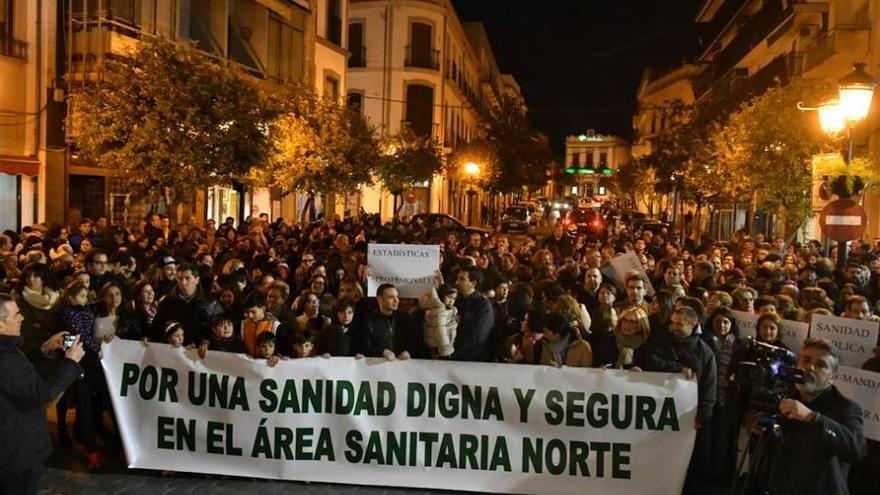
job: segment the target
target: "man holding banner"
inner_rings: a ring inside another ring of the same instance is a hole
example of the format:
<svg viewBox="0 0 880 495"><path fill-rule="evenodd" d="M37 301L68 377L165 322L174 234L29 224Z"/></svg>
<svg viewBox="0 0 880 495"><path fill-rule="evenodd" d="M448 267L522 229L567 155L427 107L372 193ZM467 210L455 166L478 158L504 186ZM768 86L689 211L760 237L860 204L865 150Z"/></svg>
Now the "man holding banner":
<svg viewBox="0 0 880 495"><path fill-rule="evenodd" d="M398 310L400 300L397 288L393 285L388 283L378 286L376 293L376 299L378 306L378 310L369 315L364 322L358 345L358 352L368 357L385 357L390 360L397 358L408 359L415 351L417 342L413 320L409 314Z"/></svg>
<svg viewBox="0 0 880 495"><path fill-rule="evenodd" d="M798 360L797 368L804 371L804 383L796 384L797 398L781 399L778 408L783 418L780 423L783 436L767 485L773 495L798 495L806 493L834 495L848 494L847 479L850 465L866 455L866 443L863 433L862 410L858 405L842 395L832 382L840 362L840 353L828 339L807 339ZM749 426L754 431L760 431L753 423Z"/></svg>

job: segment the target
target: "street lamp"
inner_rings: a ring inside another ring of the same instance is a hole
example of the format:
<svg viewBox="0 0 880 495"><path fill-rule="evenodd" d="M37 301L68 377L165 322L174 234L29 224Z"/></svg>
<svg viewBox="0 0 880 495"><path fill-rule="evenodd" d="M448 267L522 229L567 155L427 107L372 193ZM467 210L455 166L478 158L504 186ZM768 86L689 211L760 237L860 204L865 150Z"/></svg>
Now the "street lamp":
<svg viewBox="0 0 880 495"><path fill-rule="evenodd" d="M840 104L845 120L851 124L855 124L866 118L870 109L874 91L876 84L876 80L869 74L865 71L866 63L853 63L854 69L851 73L839 80L838 87Z"/></svg>
<svg viewBox="0 0 880 495"><path fill-rule="evenodd" d="M865 71L866 63L854 63L853 71L839 80L838 85L839 99L830 101L819 107L820 124L824 132L830 135L835 136L845 130L848 138L848 150L845 158L845 162L848 168L853 158L853 127L868 117L877 81ZM845 269L847 261L848 249L847 241L838 241L838 264L841 269Z"/></svg>
<svg viewBox="0 0 880 495"><path fill-rule="evenodd" d="M838 135L846 129L846 122L839 101L835 99L820 105L818 110L820 125L823 131L828 134L834 136Z"/></svg>
<svg viewBox="0 0 880 495"><path fill-rule="evenodd" d="M476 192L473 187L476 178L480 173L481 168L480 165L474 162L466 162L464 165L464 171L467 177L468 183L468 189L466 193L468 200L468 224L473 226L474 222L473 214Z"/></svg>

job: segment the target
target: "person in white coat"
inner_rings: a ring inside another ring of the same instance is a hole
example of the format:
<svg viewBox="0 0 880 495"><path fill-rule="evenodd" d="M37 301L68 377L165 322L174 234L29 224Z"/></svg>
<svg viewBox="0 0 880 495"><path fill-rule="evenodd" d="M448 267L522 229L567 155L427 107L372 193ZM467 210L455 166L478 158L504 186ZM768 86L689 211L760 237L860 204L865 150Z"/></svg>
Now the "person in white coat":
<svg viewBox="0 0 880 495"><path fill-rule="evenodd" d="M457 294L457 289L448 285L442 285L437 288L433 288L419 299L420 308L425 311L424 337L426 346L430 349L432 358L447 358L454 353L454 342L457 334L458 316L458 311L455 305Z"/></svg>

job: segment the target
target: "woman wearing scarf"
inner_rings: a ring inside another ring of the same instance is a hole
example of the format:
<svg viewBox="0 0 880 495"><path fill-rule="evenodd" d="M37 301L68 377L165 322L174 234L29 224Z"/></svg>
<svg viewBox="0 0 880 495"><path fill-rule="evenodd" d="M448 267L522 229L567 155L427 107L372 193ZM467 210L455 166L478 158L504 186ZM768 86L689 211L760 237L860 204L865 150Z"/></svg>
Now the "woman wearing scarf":
<svg viewBox="0 0 880 495"><path fill-rule="evenodd" d="M619 314L617 324L614 329L614 334L618 352L618 357L615 368L630 369L635 363L639 362L638 355L644 351L644 346L650 335L650 327L648 314L637 305L624 310Z"/></svg>
<svg viewBox="0 0 880 495"><path fill-rule="evenodd" d="M26 353L39 349L40 345L57 332L55 314L59 293L51 287L52 277L50 270L45 264L29 264L23 270L19 282L14 294L21 313L24 319L22 323L21 332L23 343L22 349Z"/></svg>

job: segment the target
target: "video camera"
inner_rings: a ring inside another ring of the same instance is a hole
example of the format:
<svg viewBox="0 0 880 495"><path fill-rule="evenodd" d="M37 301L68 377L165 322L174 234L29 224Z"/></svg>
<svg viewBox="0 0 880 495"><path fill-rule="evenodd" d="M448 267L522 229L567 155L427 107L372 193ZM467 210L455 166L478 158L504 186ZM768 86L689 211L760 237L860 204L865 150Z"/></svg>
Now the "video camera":
<svg viewBox="0 0 880 495"><path fill-rule="evenodd" d="M739 363L734 378L737 387L748 394L748 408L756 409L765 414L762 419L769 420L778 410L779 401L792 395L792 384L804 383L804 371L794 367L797 361L797 356L792 352L784 348L775 346L749 338L749 343L746 360Z"/></svg>

